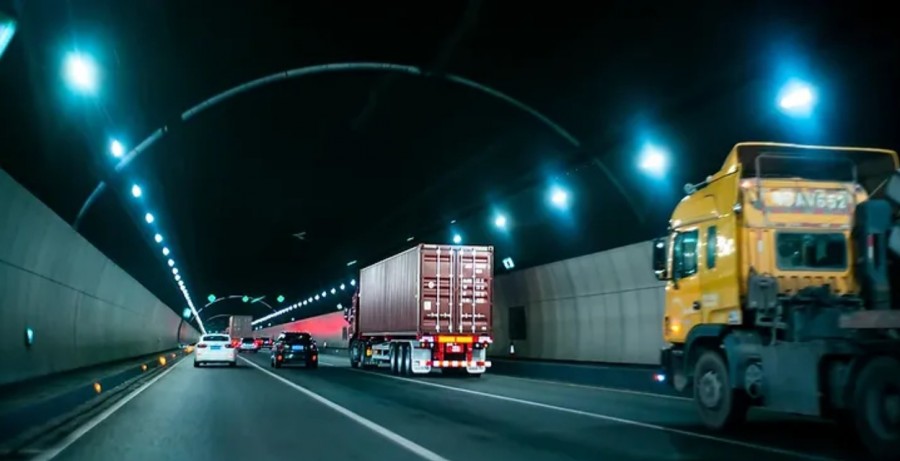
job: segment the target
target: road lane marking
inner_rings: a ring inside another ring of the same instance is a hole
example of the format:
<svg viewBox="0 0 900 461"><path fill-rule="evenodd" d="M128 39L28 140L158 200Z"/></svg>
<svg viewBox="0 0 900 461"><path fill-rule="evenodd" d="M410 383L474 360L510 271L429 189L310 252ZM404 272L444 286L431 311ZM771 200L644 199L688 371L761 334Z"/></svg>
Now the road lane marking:
<svg viewBox="0 0 900 461"><path fill-rule="evenodd" d="M71 445L77 441L95 427L107 419L122 407L147 389L167 374L172 371L182 363L188 361L185 356L179 362L165 370L140 387L118 401L76 429L55 446L44 451L39 455L32 459L32 461L48 461L54 458Z"/></svg>
<svg viewBox="0 0 900 461"><path fill-rule="evenodd" d="M808 454L796 451L763 445L668 427L660 425L606 415L517 398L445 385L436 383L369 371L350 369L353 371L447 390L530 406L572 414L631 426L671 433L699 439L721 443L776 454L814 461L839 461L834 458Z"/></svg>
<svg viewBox="0 0 900 461"><path fill-rule="evenodd" d="M639 396L654 397L674 400L687 401L692 401L693 399L685 397L649 392L631 390L583 384L543 379L522 377L496 373L491 375L492 376L530 381L540 383L559 385L570 387L581 388L600 391L627 394Z"/></svg>
<svg viewBox="0 0 900 461"><path fill-rule="evenodd" d="M307 389L263 367L248 359L241 357L242 360L266 374L341 414L391 441L426 460L433 461L449 461L449 460L406 438L381 426L374 422Z"/></svg>

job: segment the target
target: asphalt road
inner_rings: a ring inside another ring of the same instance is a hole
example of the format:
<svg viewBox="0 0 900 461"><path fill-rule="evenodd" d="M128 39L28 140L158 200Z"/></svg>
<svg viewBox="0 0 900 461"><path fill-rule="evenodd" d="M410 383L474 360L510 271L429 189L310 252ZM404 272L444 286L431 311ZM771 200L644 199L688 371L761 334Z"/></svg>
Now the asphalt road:
<svg viewBox="0 0 900 461"><path fill-rule="evenodd" d="M709 435L700 428L690 402L678 398L609 390L488 374L480 379L434 376L410 379L398 378L381 371L351 370L343 358L324 355L319 369L287 368L270 369L266 355L251 354L236 368L194 368L185 359L60 452L54 459L105 461L128 459L178 460L191 459L229 460L276 459L348 460L356 459L493 461L498 460L741 460L862 459L860 454L839 448L848 444L834 425L757 412L740 436Z"/></svg>

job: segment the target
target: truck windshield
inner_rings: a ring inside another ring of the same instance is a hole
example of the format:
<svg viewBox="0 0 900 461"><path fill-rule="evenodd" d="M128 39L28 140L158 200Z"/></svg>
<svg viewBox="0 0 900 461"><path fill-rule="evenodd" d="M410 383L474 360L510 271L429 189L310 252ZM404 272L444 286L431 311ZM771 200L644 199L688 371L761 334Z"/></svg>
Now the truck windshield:
<svg viewBox="0 0 900 461"><path fill-rule="evenodd" d="M817 233L779 232L776 237L778 267L783 270L844 270L847 266L847 248L845 235L838 233Z"/></svg>

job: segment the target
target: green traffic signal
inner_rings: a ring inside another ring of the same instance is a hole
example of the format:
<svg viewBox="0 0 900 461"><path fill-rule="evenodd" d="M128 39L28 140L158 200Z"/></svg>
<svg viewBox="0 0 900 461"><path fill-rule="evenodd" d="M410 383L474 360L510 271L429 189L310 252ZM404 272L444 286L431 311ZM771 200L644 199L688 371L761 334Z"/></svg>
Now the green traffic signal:
<svg viewBox="0 0 900 461"><path fill-rule="evenodd" d="M277 302L280 303L284 302L285 298L284 296L280 295L277 298Z"/></svg>
<svg viewBox="0 0 900 461"><path fill-rule="evenodd" d="M215 295L214 294L210 294L207 299L210 303L215 301L217 299Z"/></svg>

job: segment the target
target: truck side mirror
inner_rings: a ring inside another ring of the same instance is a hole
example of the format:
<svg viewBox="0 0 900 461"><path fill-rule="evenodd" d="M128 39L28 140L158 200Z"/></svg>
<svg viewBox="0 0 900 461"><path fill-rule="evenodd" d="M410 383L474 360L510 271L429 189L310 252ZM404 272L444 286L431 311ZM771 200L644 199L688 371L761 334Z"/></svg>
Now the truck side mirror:
<svg viewBox="0 0 900 461"><path fill-rule="evenodd" d="M667 257L668 253L667 248L667 237L661 237L653 240L653 268L655 275L658 280L669 280L670 277L667 268Z"/></svg>

